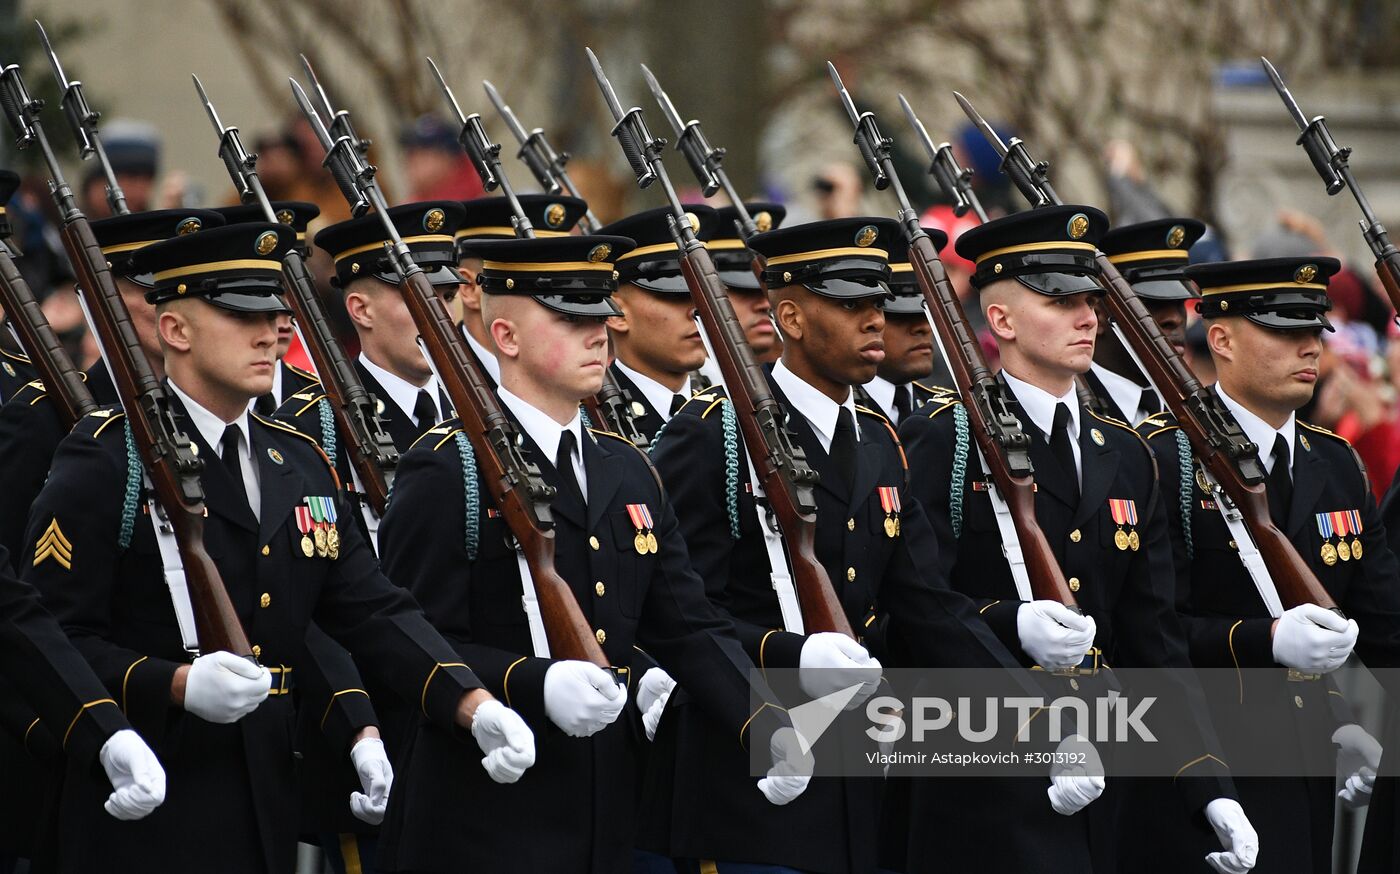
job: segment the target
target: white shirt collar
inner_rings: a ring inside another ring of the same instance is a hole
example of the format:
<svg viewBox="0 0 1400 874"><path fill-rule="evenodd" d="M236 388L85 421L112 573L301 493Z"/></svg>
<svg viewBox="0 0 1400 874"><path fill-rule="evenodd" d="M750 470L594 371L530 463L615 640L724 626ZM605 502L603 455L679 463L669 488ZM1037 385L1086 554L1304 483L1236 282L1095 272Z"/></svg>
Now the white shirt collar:
<svg viewBox="0 0 1400 874"><path fill-rule="evenodd" d="M651 407L659 414L664 421L668 421L672 417L670 412L673 397L679 395L688 399L690 384L688 376L680 391L673 391L652 378L628 366L619 357L614 362L621 372L626 375L642 393Z"/></svg>
<svg viewBox="0 0 1400 874"><path fill-rule="evenodd" d="M173 379L167 381L183 405L188 417L206 444L217 453L221 453L221 442L225 430L230 423L238 428L241 436L240 447L245 460L251 457L251 444L247 412L242 413L234 423L225 422L218 416L194 400L175 383Z"/></svg>
<svg viewBox="0 0 1400 874"><path fill-rule="evenodd" d="M877 412L887 413L894 425L899 425L899 412L894 403L898 391L911 391L909 384L897 385L877 375L862 387L879 408Z"/></svg>
<svg viewBox="0 0 1400 874"><path fill-rule="evenodd" d="M723 378L719 367L715 359L711 356L700 366L699 371L709 382L713 386L719 386L723 385Z"/></svg>
<svg viewBox="0 0 1400 874"><path fill-rule="evenodd" d="M824 450L829 452L834 435L839 410L844 407L849 411L857 438L859 438L859 424L855 409L854 393L848 389L846 399L839 404L791 372L780 358L772 370L772 377L797 413L803 416L812 427Z"/></svg>
<svg viewBox="0 0 1400 874"><path fill-rule="evenodd" d="M499 398L515 416L520 426L545 455L548 463L554 464L563 432L567 430L573 432L577 454L575 459L576 475L582 468L582 435L581 416L576 413L569 423L561 425L552 418L502 386L498 391ZM579 478L580 487L585 488L583 480Z"/></svg>
<svg viewBox="0 0 1400 874"><path fill-rule="evenodd" d="M490 377L498 386L501 382L500 371L500 364L495 354L487 349L462 325L461 331L472 350Z"/></svg>
<svg viewBox="0 0 1400 874"><path fill-rule="evenodd" d="M274 377L271 392L275 404L279 405L286 399L283 397L284 373L284 364L279 360L274 367Z"/></svg>
<svg viewBox="0 0 1400 874"><path fill-rule="evenodd" d="M1103 385L1117 409L1127 417L1125 421L1129 424L1139 423L1144 416L1141 406L1141 398L1144 387L1131 379L1109 370L1097 363L1093 363L1090 368Z"/></svg>
<svg viewBox="0 0 1400 874"><path fill-rule="evenodd" d="M427 391L437 411L437 418L440 422L446 418L440 404L440 394L437 377L434 373L423 386L416 386L379 366L361 352L358 359L388 394L390 399L402 412L405 417L413 420L419 391Z"/></svg>
<svg viewBox="0 0 1400 874"><path fill-rule="evenodd" d="M1080 426L1080 410L1076 392L1073 384L1065 395L1057 397L1042 389L1016 377L1003 368L1002 373L1008 385L1031 421L1045 436L1047 443L1052 430L1056 405L1063 402L1068 407L1070 415L1069 434L1072 446L1077 446Z"/></svg>
<svg viewBox="0 0 1400 874"><path fill-rule="evenodd" d="M1221 384L1217 381L1216 390L1223 403L1233 414L1250 441L1256 444L1259 457L1267 472L1272 472L1273 460L1273 449L1276 436L1281 434L1285 439L1288 449L1290 471L1292 466L1296 425L1296 415L1291 413L1282 428L1275 429L1266 422L1228 395Z"/></svg>

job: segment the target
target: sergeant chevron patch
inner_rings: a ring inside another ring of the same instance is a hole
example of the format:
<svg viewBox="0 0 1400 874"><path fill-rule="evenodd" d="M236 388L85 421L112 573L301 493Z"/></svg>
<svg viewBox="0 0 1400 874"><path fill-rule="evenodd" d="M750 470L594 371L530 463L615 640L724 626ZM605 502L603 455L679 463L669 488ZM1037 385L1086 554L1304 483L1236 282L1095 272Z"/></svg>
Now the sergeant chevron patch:
<svg viewBox="0 0 1400 874"><path fill-rule="evenodd" d="M71 570L72 552L72 544L63 533L55 517L51 522L39 539L36 544L33 565L37 566L47 559L52 558L66 570Z"/></svg>

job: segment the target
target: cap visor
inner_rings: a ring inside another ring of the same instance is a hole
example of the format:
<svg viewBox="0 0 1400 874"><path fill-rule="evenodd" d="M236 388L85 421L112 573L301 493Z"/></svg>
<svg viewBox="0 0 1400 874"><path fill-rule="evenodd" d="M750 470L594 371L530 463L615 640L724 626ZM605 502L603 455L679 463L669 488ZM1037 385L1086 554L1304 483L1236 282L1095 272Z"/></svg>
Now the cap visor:
<svg viewBox="0 0 1400 874"><path fill-rule="evenodd" d="M683 275L677 274L671 276L620 278L619 283L632 284L647 291L659 294L672 295L688 295L690 290Z"/></svg>
<svg viewBox="0 0 1400 874"><path fill-rule="evenodd" d="M598 294L590 295L530 295L539 303L549 309L569 315L600 317L621 316L621 311L612 300L610 296Z"/></svg>
<svg viewBox="0 0 1400 874"><path fill-rule="evenodd" d="M1134 289L1140 297L1155 300L1189 300L1199 298L1198 294L1193 287L1180 280L1151 280L1131 283Z"/></svg>
<svg viewBox="0 0 1400 874"><path fill-rule="evenodd" d="M890 293L889 287L883 280L873 278L829 278L801 283L809 290L820 296L836 299L859 299L873 297L888 297Z"/></svg>
<svg viewBox="0 0 1400 874"><path fill-rule="evenodd" d="M1061 273L1032 273L1015 276L1016 280L1025 286L1041 294L1052 296L1060 296L1091 292L1100 292L1104 290L1093 275Z"/></svg>
<svg viewBox="0 0 1400 874"><path fill-rule="evenodd" d="M887 299L883 308L886 315L923 315L926 311L924 297L920 294L894 294L891 298Z"/></svg>
<svg viewBox="0 0 1400 874"><path fill-rule="evenodd" d="M1308 330L1321 328L1330 331L1335 331L1331 323L1322 312L1312 309L1297 309L1261 312L1249 312L1244 314L1247 319L1261 326L1275 330Z"/></svg>
<svg viewBox="0 0 1400 874"><path fill-rule="evenodd" d="M259 313L292 313L282 294L261 294L250 292L230 291L202 296L208 303L219 308L236 312Z"/></svg>
<svg viewBox="0 0 1400 874"><path fill-rule="evenodd" d="M443 264L436 265L420 265L430 284L436 287L462 284L466 281L456 267ZM400 276L395 272L381 272L369 274L375 278L390 285L399 286Z"/></svg>
<svg viewBox="0 0 1400 874"><path fill-rule="evenodd" d="M719 270L718 274L722 282L730 288L755 291L760 290L761 286L756 276L749 269L739 270Z"/></svg>

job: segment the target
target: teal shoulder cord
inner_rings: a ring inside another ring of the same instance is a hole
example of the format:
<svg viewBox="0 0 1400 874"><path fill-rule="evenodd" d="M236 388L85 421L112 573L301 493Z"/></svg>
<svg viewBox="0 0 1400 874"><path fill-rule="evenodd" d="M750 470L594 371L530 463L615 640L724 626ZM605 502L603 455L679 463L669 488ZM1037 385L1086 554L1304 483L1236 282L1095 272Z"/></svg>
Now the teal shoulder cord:
<svg viewBox="0 0 1400 874"><path fill-rule="evenodd" d="M1193 477L1194 463L1189 440L1179 427L1175 432L1178 451L1178 461L1180 473L1179 500L1183 535L1188 559L1193 558L1194 551L1191 528L1191 517L1193 505Z"/></svg>
<svg viewBox="0 0 1400 874"><path fill-rule="evenodd" d="M581 423L584 428L591 429L594 427L586 410L581 404L579 410L581 419Z"/></svg>
<svg viewBox="0 0 1400 874"><path fill-rule="evenodd" d="M124 420L123 425L127 465L127 473L123 498L123 505L119 536L119 547L124 550L130 547L139 504L141 487L143 479L143 469L135 447L133 435L128 420Z"/></svg>
<svg viewBox="0 0 1400 874"><path fill-rule="evenodd" d="M962 526L962 516L964 488L969 450L969 430L967 412L960 403L953 407L955 430L955 447L950 488L950 512L952 528L955 537L960 537Z"/></svg>
<svg viewBox="0 0 1400 874"><path fill-rule="evenodd" d="M330 467L335 468L337 463L337 437L332 409L328 400L323 397L318 402L319 423L322 437L321 444L330 462Z"/></svg>
<svg viewBox="0 0 1400 874"><path fill-rule="evenodd" d="M740 539L740 525L738 505L739 481L739 458L737 416L732 403L726 402L721 403L721 420L723 435L726 480L725 487L726 504L730 526L731 537L736 541Z"/></svg>
<svg viewBox="0 0 1400 874"><path fill-rule="evenodd" d="M473 562L477 556L479 529L480 501L474 452L464 433L459 431L453 435L463 472L463 483L465 495L465 543L468 560Z"/></svg>

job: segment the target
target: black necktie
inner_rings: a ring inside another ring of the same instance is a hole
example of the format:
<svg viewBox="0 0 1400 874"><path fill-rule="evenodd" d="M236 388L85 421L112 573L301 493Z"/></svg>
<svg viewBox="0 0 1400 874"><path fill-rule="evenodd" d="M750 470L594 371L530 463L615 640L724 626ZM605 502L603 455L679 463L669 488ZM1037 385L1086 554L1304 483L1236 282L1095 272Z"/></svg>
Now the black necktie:
<svg viewBox="0 0 1400 874"><path fill-rule="evenodd" d="M912 391L910 387L901 385L895 387L894 403L894 407L897 414L897 423L903 421L910 413L912 409Z"/></svg>
<svg viewBox="0 0 1400 874"><path fill-rule="evenodd" d="M221 460L224 466L232 480L236 494L241 496L244 505L251 509L243 476L239 452L239 445L240 433L236 425L228 425L221 438Z"/></svg>
<svg viewBox="0 0 1400 874"><path fill-rule="evenodd" d="M1271 469L1266 481L1266 490L1271 513L1277 525L1283 526L1286 522L1291 501L1293 488L1291 479L1289 447L1282 434L1276 434L1272 455L1273 460Z"/></svg>
<svg viewBox="0 0 1400 874"><path fill-rule="evenodd" d="M843 406L839 410L829 455L835 469L848 493L853 489L856 463L856 442L853 421L849 410Z"/></svg>
<svg viewBox="0 0 1400 874"><path fill-rule="evenodd" d="M1141 395L1138 405L1140 416L1144 418L1160 412L1160 406L1157 395L1152 388L1148 387L1142 389Z"/></svg>
<svg viewBox="0 0 1400 874"><path fill-rule="evenodd" d="M586 505L574 470L573 458L576 442L573 432L566 429L561 434L555 461L556 469L560 478L563 492L576 500L582 505Z"/></svg>
<svg viewBox="0 0 1400 874"><path fill-rule="evenodd" d="M276 402L273 395L270 391L269 393L258 396L254 403L254 409L257 414L264 417L268 417L274 414L276 410Z"/></svg>
<svg viewBox="0 0 1400 874"><path fill-rule="evenodd" d="M1069 434L1070 412L1067 404L1057 403L1055 412L1049 444L1053 455L1075 486L1075 495L1079 494L1079 478Z"/></svg>
<svg viewBox="0 0 1400 874"><path fill-rule="evenodd" d="M414 418L418 427L422 430L426 430L437 424L437 409L430 395L426 390L420 389L417 395L414 408Z"/></svg>
<svg viewBox="0 0 1400 874"><path fill-rule="evenodd" d="M688 400L683 394L674 394L671 402L669 414L671 416L675 416Z"/></svg>

